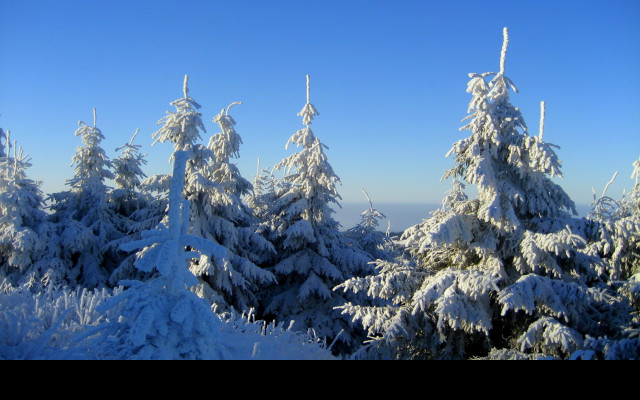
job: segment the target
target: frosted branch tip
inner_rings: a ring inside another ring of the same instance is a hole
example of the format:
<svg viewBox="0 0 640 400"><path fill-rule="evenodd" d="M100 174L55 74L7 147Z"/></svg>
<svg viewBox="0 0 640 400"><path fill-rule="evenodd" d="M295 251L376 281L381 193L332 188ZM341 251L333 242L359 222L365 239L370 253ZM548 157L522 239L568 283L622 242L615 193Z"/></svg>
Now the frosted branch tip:
<svg viewBox="0 0 640 400"><path fill-rule="evenodd" d="M508 28L504 26L503 31L503 44L501 52L500 67L500 74L504 75L506 60L506 56L509 40L508 32Z"/></svg>
<svg viewBox="0 0 640 400"><path fill-rule="evenodd" d="M188 98L188 75L185 75L183 87L184 98Z"/></svg>
<svg viewBox="0 0 640 400"><path fill-rule="evenodd" d="M540 115L541 113L540 119L539 138L540 141L543 141L544 130L545 118L545 111L546 107L544 101L541 101L540 106Z"/></svg>

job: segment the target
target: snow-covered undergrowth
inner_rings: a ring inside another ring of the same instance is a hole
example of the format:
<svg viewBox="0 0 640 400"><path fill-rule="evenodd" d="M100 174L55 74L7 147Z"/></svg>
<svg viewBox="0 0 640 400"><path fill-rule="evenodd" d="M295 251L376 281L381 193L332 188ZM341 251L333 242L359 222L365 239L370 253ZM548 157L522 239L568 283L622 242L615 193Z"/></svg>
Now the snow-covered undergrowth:
<svg viewBox="0 0 640 400"><path fill-rule="evenodd" d="M122 359L114 344L115 338L105 334L105 324L118 316L118 308L105 313L98 312L97 308L116 294L122 293L123 289L107 290L52 288L40 293L33 293L28 290L5 287L0 296L0 360L91 360ZM250 315L230 314L221 319L217 339L217 347L212 353L221 354L223 359L242 360L329 360L334 359L326 343L311 333L306 333L292 330L288 327L256 320ZM165 349L167 354L173 354L174 349Z"/></svg>

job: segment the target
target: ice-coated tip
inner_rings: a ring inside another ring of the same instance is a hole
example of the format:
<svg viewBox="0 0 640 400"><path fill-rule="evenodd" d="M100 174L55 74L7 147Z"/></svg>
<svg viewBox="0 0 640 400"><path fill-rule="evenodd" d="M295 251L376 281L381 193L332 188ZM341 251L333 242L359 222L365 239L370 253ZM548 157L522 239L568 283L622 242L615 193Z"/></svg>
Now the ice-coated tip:
<svg viewBox="0 0 640 400"><path fill-rule="evenodd" d="M183 93L185 98L189 97L188 96L188 76L189 75L185 74L183 86Z"/></svg>
<svg viewBox="0 0 640 400"><path fill-rule="evenodd" d="M230 108L236 105L242 105L242 102L240 101L236 101L232 103L226 108L225 115L227 115L228 116Z"/></svg>
<svg viewBox="0 0 640 400"><path fill-rule="evenodd" d="M131 139L129 143L130 146L133 145L133 142L138 134L140 129L138 128L137 128Z"/></svg>
<svg viewBox="0 0 640 400"><path fill-rule="evenodd" d="M500 67L500 74L504 74L506 61L506 55L509 41L508 28L509 27L504 27L503 30L503 43L501 52Z"/></svg>
<svg viewBox="0 0 640 400"><path fill-rule="evenodd" d="M544 101L541 101L540 106L540 121L539 136L539 140L542 141L543 139L544 132L545 116L545 112L546 106Z"/></svg>

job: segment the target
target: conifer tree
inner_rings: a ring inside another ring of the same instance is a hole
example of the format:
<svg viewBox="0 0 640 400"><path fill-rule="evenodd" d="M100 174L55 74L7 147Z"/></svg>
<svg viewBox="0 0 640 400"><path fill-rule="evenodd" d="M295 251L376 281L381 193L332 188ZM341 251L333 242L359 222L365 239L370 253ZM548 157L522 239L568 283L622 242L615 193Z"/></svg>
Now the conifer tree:
<svg viewBox="0 0 640 400"><path fill-rule="evenodd" d="M113 162L115 188L111 192L109 196L112 209L116 212L122 221L121 230L123 237L111 242L109 246L116 252L122 244L139 239L141 232L155 228L165 215L166 207L165 201L161 199L156 199L148 192L142 181L147 177L142 168L147 163L145 154L140 153L141 146L133 143L139 131L137 129L130 141L115 150L122 153ZM135 268L133 263L136 258L136 253L123 256L123 260L110 276L110 283L115 286L121 279L145 279L145 275Z"/></svg>
<svg viewBox="0 0 640 400"><path fill-rule="evenodd" d="M110 273L120 263L119 256L109 251L108 244L121 237L121 218L111 209L108 199L109 189L104 182L108 179L113 179L112 164L105 152L100 145L104 137L101 130L97 128L96 111L94 107L94 125L90 126L81 121L75 135L81 137L82 142L72 160L75 170L75 177L68 181L69 191L51 195L53 215L52 220L58 224L59 236L61 238L62 256L67 266L67 279L69 283L90 287L99 287L107 284Z"/></svg>
<svg viewBox="0 0 640 400"><path fill-rule="evenodd" d="M31 252L37 252L37 248L42 245L36 233L37 226L46 220L46 214L42 211L43 197L38 184L26 176L26 169L32 165L27 157L14 143L13 148L14 152L13 156L3 154L0 158L0 224L1 242L0 249L6 261L5 268L21 269L33 263ZM11 152L10 145L7 152Z"/></svg>
<svg viewBox="0 0 640 400"><path fill-rule="evenodd" d="M188 234L190 201L182 199L188 153L179 149L173 154L174 168L169 197L170 201L167 224L143 233L142 239L124 244L123 249L127 251L140 250L140 257L135 267L146 273L156 271L159 276L146 282L133 281L125 282L129 288L100 306L100 311L118 310L119 318L104 325L105 334L114 338L108 349L108 356L118 359L220 359L228 357L219 340L221 321L210 309L210 305L188 289L199 282L189 270L187 260L200 257L202 252L222 260L227 250L219 245ZM186 248L198 249L201 253L193 251L187 253Z"/></svg>
<svg viewBox="0 0 640 400"><path fill-rule="evenodd" d="M633 217L632 199L634 195L633 191L627 196L618 201L607 195L608 189L618 175L617 171L607 184L599 198L593 188L594 198L591 211L587 217L590 231L597 235L597 239L591 245L595 252L607 259L611 269L610 280L623 280L633 275L634 264L638 257L634 249L638 242L636 232L640 231L639 221Z"/></svg>
<svg viewBox="0 0 640 400"><path fill-rule="evenodd" d="M276 198L276 187L278 183L271 169L261 169L260 164L260 159L258 159L257 171L252 184L252 190L246 198L246 203L252 210L261 225L268 219L268 209L272 205Z"/></svg>
<svg viewBox="0 0 640 400"><path fill-rule="evenodd" d="M47 215L44 210L44 199L40 187L40 182L34 181L27 176L26 169L31 166L30 159L15 143L13 149L13 156L4 153L0 158L0 278L8 278L11 283L18 285L26 284L30 288L37 288L57 281L55 267L59 266L59 244L56 239L53 227L47 220ZM10 143L9 138L9 132L7 132L6 143ZM11 147L7 146L7 153L11 153Z"/></svg>
<svg viewBox="0 0 640 400"><path fill-rule="evenodd" d="M147 176L142 169L143 165L147 165L146 154L140 154L141 145L132 144L139 131L138 129L128 143L115 150L123 153L113 161L116 188L111 192L111 200L113 207L127 222L124 230L125 234L151 229L159 223L166 210L166 205L164 201L154 198L144 183Z"/></svg>
<svg viewBox="0 0 640 400"><path fill-rule="evenodd" d="M403 236L413 257L412 261L381 265L381 274L367 280L351 280L340 287L345 290L362 291L389 301L391 305L384 307L364 307L350 303L342 310L362 322L374 339L359 355L373 357L424 358L462 358L492 355L497 351L516 352L524 357L538 355L568 357L583 346L585 338L613 334L624 318L624 303L605 294L609 272L607 263L595 253L588 243L590 239L583 220L570 217L576 208L566 193L550 179L560 175L560 162L551 145L543 141L542 135L530 136L520 111L510 103L508 89L517 90L504 73L509 31L505 28L499 73L471 74L467 92L473 94L469 109L471 121L463 128L471 131L471 136L455 143L449 154L454 156L455 165L443 177L454 179L453 188L443 203L443 208L421 224L408 230ZM477 188L479 197L470 200L463 191L464 185L459 180L464 180ZM607 318L620 319L607 324L601 322Z"/></svg>
<svg viewBox="0 0 640 400"><path fill-rule="evenodd" d="M610 186L618 176L617 171L598 197L594 188L593 190L594 202L590 213L587 218L592 223L591 230L599 234L599 240L592 246L600 255L607 258L611 266L611 280L626 280L640 272L640 218L640 159L633 164L634 170L631 176L635 181L634 187L619 200L612 199L607 193Z"/></svg>
<svg viewBox="0 0 640 400"><path fill-rule="evenodd" d="M219 306L219 312L230 306L239 311L247 311L258 306L255 293L262 287L276 282L274 275L258 266L269 260L275 251L270 243L256 232L257 221L250 208L242 202L242 196L248 195L252 189L251 184L241 176L239 169L231 160L238 157L242 139L235 129L236 122L229 114L230 107L241 103L235 102L213 118L222 130L210 138L208 147L215 157L209 167L207 176L214 184L209 190L203 192L199 202L194 205L194 214L198 217L192 219L192 233L222 245L227 249L227 257L222 263L210 257L202 256L192 270L205 283L200 288L203 296Z"/></svg>
<svg viewBox="0 0 640 400"><path fill-rule="evenodd" d="M175 151L186 151L189 156L187 167L185 187L185 193L193 192L210 184L203 174L205 167L214 157L213 153L204 146L198 142L202 140L202 133L206 133L206 129L202 120L202 114L197 111L202 106L189 96L188 75L185 75L183 86L183 97L169 103L177 110L173 111L166 111L166 115L157 122L163 126L151 136L155 140L152 145L169 142L173 145ZM157 192L157 199L165 199L169 191L171 182L171 175L154 175L141 182L142 187L149 193ZM169 161L174 159L173 153Z"/></svg>
<svg viewBox="0 0 640 400"><path fill-rule="evenodd" d="M302 117L305 126L289 139L287 146L294 144L302 148L300 152L289 156L274 168L284 171L285 175L277 190L277 197L268 213L270 217L268 236L276 248L278 255L271 269L278 279L278 285L265 292L265 312L281 322L295 321L294 329L303 330L312 329L320 336L333 341L338 336L338 341L349 347L357 340L357 332L333 309L346 301L343 295L331 291L334 287L348 278L365 273L371 258L352 241L339 231L339 224L333 218L331 204L338 205L340 198L335 185L340 182L328 161L324 151L327 147L315 136L310 127L311 122L318 113L309 98L309 78L307 75L307 103L298 115Z"/></svg>
<svg viewBox="0 0 640 400"><path fill-rule="evenodd" d="M619 174L616 172L611 180L605 187L601 196L597 197L594 188L594 201L592 210L587 219L590 231L598 236L592 247L596 253L606 259L609 264L611 287L616 290L618 296L629 304L627 315L632 316L631 320L624 320L620 322L621 327L617 335L610 335L605 337L589 338L585 341L584 350L577 352L575 358L588 359L636 359L640 353L640 215L640 198L638 180L640 173L640 160L633 164L634 170L631 177L636 179L635 185L630 192L617 201L607 195L607 190Z"/></svg>
<svg viewBox="0 0 640 400"><path fill-rule="evenodd" d="M228 161L238 154L241 140L233 128L235 123L225 110L214 120L219 123L224 132L213 136L210 149L196 142L202 139L200 131L206 132L200 113L196 111L201 106L188 96L188 76L185 76L184 97L171 103L177 109L158 122L164 126L153 135L157 142L172 142L176 151L186 151L189 157L186 168L185 196L191 203L190 234L209 240L226 247L228 251L222 260L205 253L196 261L192 261L191 270L201 280L197 292L216 306L219 312L227 311L230 307L239 310L247 310L251 307L256 307L254 292L259 285L273 281L272 275L256 266L255 262L262 262L262 253L270 251L270 245L250 228L250 212L238 197L250 190L250 185L240 175L236 167Z"/></svg>
<svg viewBox="0 0 640 400"><path fill-rule="evenodd" d="M141 208L139 202L147 199L141 199L141 195L140 190L142 181L148 176L143 172L142 166L147 164L146 155L140 153L141 146L132 144L139 131L139 128L128 143L116 149L116 151L120 151L121 155L116 158L112 163L113 164L115 188L112 193L112 201L116 203L114 207L121 215L129 215L139 208Z"/></svg>
<svg viewBox="0 0 640 400"><path fill-rule="evenodd" d="M370 208L362 213L362 221L347 231L347 235L360 244L362 248L370 254L375 259L387 260L388 261L392 259L393 243L386 234L379 230L379 225L380 221L387 218L376 209L375 209L367 192L362 189L369 203Z"/></svg>
<svg viewBox="0 0 640 400"><path fill-rule="evenodd" d="M81 137L83 145L78 147L76 153L72 159L72 165L75 165L75 175L73 179L69 181L69 185L77 192L81 192L104 197L108 189L105 184L105 180L114 178L112 171L113 166L107 155L100 145L104 137L100 129L97 128L97 117L95 107L93 110L94 122L92 127L81 121L78 123L80 127L75 131L75 136Z"/></svg>
<svg viewBox="0 0 640 400"><path fill-rule="evenodd" d="M614 355L614 358L628 359L633 358L637 359L637 355L640 354L640 157L633 165L634 169L631 178L635 180L635 184L628 197L625 201L625 208L628 220L627 227L631 229L628 246L630 250L626 258L626 271L628 275L628 279L622 287L620 291L630 302L634 310L634 318L629 328L626 333L632 343L629 345L625 340L621 340L621 347L628 352L626 354L621 352L620 356ZM635 349L635 354L632 352L629 353L629 349Z"/></svg>

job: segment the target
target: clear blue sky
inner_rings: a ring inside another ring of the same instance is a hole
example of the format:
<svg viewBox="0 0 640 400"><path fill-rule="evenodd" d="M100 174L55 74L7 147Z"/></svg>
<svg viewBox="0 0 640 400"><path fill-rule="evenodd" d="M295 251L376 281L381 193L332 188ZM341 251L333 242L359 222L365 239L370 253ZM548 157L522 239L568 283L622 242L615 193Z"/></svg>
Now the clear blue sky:
<svg viewBox="0 0 640 400"><path fill-rule="evenodd" d="M444 157L453 143L469 133L459 130L468 107L467 73L498 70L503 27L510 27L510 43L506 71L521 91L511 101L521 109L533 135L538 131L540 101L547 101L545 140L560 146L558 153L563 162L564 179L558 181L578 204L592 201L591 187L601 190L616 170L621 174L609 194L618 198L624 188L631 188L632 164L640 155L640 1L545 1L353 1L349 0L295 1L40 0L0 0L0 128L8 129L33 160L30 177L43 180L46 194L65 189L65 181L73 176L70 160L81 140L73 135L79 120L92 123L92 108L97 107L98 126L106 137L103 146L111 158L139 127L138 143L149 156L148 174L169 172L170 144L151 145L151 136L172 101L182 96L183 75L190 75L190 94L201 104L208 137L219 131L211 118L234 100L245 103L231 109L244 143L238 163L244 176L251 181L259 156L264 166L274 165L293 151L284 148L289 137L303 126L297 114L305 103L305 74L311 74L311 100L320 113L311 128L330 149L327 157L344 183L339 190L345 202L364 202L360 188L364 186L375 202L439 203L451 182L439 180L453 160Z"/></svg>

